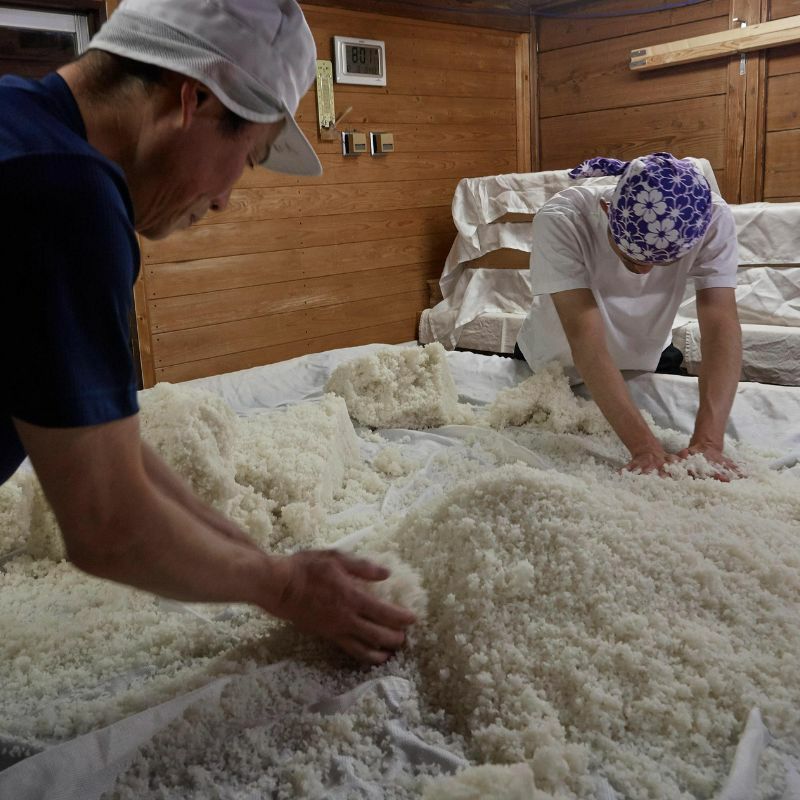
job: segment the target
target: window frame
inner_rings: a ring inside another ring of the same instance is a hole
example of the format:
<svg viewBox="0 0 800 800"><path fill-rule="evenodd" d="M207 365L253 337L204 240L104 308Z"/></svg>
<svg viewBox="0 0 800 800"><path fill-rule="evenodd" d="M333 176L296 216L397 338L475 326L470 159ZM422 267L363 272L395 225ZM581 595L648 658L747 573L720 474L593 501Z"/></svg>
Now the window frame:
<svg viewBox="0 0 800 800"><path fill-rule="evenodd" d="M11 7L0 4L0 28L6 28L39 31L50 31L75 35L76 49L76 55L82 54L88 47L90 36L90 18L87 12L71 11L67 9L62 10L22 8Z"/></svg>

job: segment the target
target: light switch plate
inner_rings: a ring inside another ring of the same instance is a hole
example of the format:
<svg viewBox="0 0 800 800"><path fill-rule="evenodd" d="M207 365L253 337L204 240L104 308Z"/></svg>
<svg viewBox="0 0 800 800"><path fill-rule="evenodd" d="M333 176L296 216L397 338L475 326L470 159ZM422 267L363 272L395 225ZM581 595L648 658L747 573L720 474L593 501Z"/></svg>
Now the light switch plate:
<svg viewBox="0 0 800 800"><path fill-rule="evenodd" d="M355 131L349 131L347 132L342 132L342 151L344 156L356 156L368 152L368 143L366 133Z"/></svg>
<svg viewBox="0 0 800 800"><path fill-rule="evenodd" d="M370 140L370 151L372 155L386 155L395 151L394 134L386 132L370 132L369 136Z"/></svg>

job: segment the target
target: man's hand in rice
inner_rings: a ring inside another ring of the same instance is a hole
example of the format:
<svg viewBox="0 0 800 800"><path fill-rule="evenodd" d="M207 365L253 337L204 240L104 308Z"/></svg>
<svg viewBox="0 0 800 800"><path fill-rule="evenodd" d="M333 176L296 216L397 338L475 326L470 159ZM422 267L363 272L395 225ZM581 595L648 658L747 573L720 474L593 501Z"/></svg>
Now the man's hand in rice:
<svg viewBox="0 0 800 800"><path fill-rule="evenodd" d="M631 461L624 467L624 471L639 472L644 474L654 472L663 476L665 473L664 468L666 464L673 463L679 460L677 455L667 453L661 448L636 453L632 453Z"/></svg>
<svg viewBox="0 0 800 800"><path fill-rule="evenodd" d="M680 451L676 456L680 459L686 459L692 455L699 454L703 456L712 465L721 467L722 471L710 476L722 482L730 482L732 477L745 477L740 467L728 457L724 455L722 448L713 444L690 443L688 447Z"/></svg>
<svg viewBox="0 0 800 800"><path fill-rule="evenodd" d="M402 607L384 602L369 593L363 583L385 580L389 575L389 570L364 559L357 558L332 550L310 550L275 561L278 582L275 587L275 597L264 604L265 611L292 622L300 631L329 639L354 658L368 664L384 663L405 641L405 629L416 621L414 614Z"/></svg>

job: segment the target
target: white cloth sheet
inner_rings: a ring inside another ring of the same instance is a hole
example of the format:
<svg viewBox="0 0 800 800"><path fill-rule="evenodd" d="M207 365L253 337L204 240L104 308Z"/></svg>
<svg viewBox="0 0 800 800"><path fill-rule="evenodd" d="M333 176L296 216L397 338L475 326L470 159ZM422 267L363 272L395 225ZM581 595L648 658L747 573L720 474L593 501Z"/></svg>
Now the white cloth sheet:
<svg viewBox="0 0 800 800"><path fill-rule="evenodd" d="M793 265L800 264L800 248L798 242L800 227L800 202L781 203L758 202L731 206L737 226L737 238L739 246L739 259L741 265L763 265L772 264Z"/></svg>
<svg viewBox="0 0 800 800"><path fill-rule="evenodd" d="M490 345L499 323L495 320L487 326L488 339L475 341L481 323L471 328L473 336L469 345L460 342L470 324L485 314L516 314L518 306L529 307L530 280L522 277L527 270L475 270L464 266L467 262L502 248L509 248L528 253L532 250L532 224L528 222L495 222L506 213L535 214L548 199L568 186L584 184L615 184L616 177L591 178L576 182L569 178L567 169L540 173L502 175L462 180L456 188L451 209L458 233L445 263L440 281L443 299L426 317L425 326L420 328L420 341L442 341L448 347L460 346L485 351L506 352ZM738 296L743 324L800 325L800 270L791 267L800 263L800 203L759 203L730 206L736 223L740 265L759 268L740 270ZM710 164L704 159L696 159L714 191L719 190ZM478 272L486 273L475 283Z"/></svg>
<svg viewBox="0 0 800 800"><path fill-rule="evenodd" d="M422 313L419 325L419 341L424 344L440 341L449 347L459 346L464 349L485 353L504 354L508 355L512 354L522 325L526 315L518 312L488 312L480 314L463 326L456 329L451 338L447 331L442 331L442 326L447 324L449 317L433 314L431 309L425 309Z"/></svg>
<svg viewBox="0 0 800 800"><path fill-rule="evenodd" d="M800 455L800 388L792 386L775 386L745 382L739 384L726 430L726 435L765 451L771 451L778 457ZM691 436L699 403L698 379L691 377L647 373L627 378L627 384L635 405L651 414L658 426L675 429Z"/></svg>
<svg viewBox="0 0 800 800"><path fill-rule="evenodd" d="M800 328L788 326L742 324L742 380L796 387L800 386ZM689 321L673 331L673 343L684 355L684 367L690 375L699 375L702 363L702 354L700 328L698 321Z"/></svg>
<svg viewBox="0 0 800 800"><path fill-rule="evenodd" d="M737 277L736 300L742 331L742 380L800 387L800 267L752 266L738 269ZM688 286L685 298L678 311L673 327L673 344L684 354L684 365L690 375L698 375L702 360L700 330L698 326L695 295Z"/></svg>
<svg viewBox="0 0 800 800"><path fill-rule="evenodd" d="M420 323L419 340L424 343L440 341L449 349L457 347L500 353L512 352L519 327L527 314L533 299L528 270L470 268L463 271L450 298L440 303L433 309L424 309Z"/></svg>
<svg viewBox="0 0 800 800"><path fill-rule="evenodd" d="M53 747L0 773L0 799L26 800L96 800L128 766L136 750L193 703L217 699L228 679L220 679L195 692L179 697L93 733ZM317 398L323 395L325 381L338 364L377 349L381 344L320 353L269 366L193 381L192 385L220 394L240 415ZM800 448L800 389L743 384L738 391L727 432L784 458ZM452 772L465 764L462 759L411 736L404 727L400 701L404 691L403 680L395 678L367 681L345 695L323 699L317 709L326 714L350 707L358 692L381 691L384 697L396 697L397 719L389 727L392 764L433 762ZM524 362L513 359L462 352L448 352L448 362L462 400L478 404L490 403L499 391L519 383L531 374ZM690 433L698 400L696 379L657 375L641 375L628 382L636 402L651 413L658 424ZM752 797L753 768L767 740L757 713L748 723L727 786L716 800L735 800ZM475 428L453 426L428 432L385 431L386 438L409 438L427 469L433 470L431 457L443 447L464 447L465 430L475 433ZM410 508L433 494L450 489L449 484L425 480L426 494L397 490L383 498L387 513ZM330 798L384 798L384 790L377 784L368 785L345 772L342 782L330 788ZM545 466L540 457L509 441L515 455L535 466ZM598 789L597 800L617 800L608 785ZM787 794L783 800L800 800L800 777ZM365 441L363 454L368 458L375 446ZM501 434L487 429L484 435L503 438ZM265 672L282 669L280 664L265 668Z"/></svg>
<svg viewBox="0 0 800 800"><path fill-rule="evenodd" d="M489 312L478 316L462 328L459 340L460 346L466 349L487 353L512 354L521 328L525 318L523 314L504 312Z"/></svg>
<svg viewBox="0 0 800 800"><path fill-rule="evenodd" d="M0 773L0 797L18 800L94 800L113 788L118 776L127 769L140 747L152 739L193 704L216 703L231 677L224 677L192 692L173 699L102 729L51 748L18 764L13 768ZM435 763L451 773L469 765L463 758L424 741L403 726L399 713L397 719L385 727L390 756L382 763L386 775L396 774L407 764ZM366 692L379 692L390 708L399 709L409 694L409 683L397 676L368 680L349 692L308 703L307 709L326 715L346 711ZM380 785L367 783L357 776L342 758L339 784L330 786L326 797L332 800L348 800L356 795L367 800L379 800L385 796ZM287 661L259 669L261 676L273 675L286 667Z"/></svg>
<svg viewBox="0 0 800 800"><path fill-rule="evenodd" d="M800 327L800 267L749 266L751 267L740 267L737 273L736 300L740 323L747 324ZM687 320L697 320L696 297L691 286L687 286L687 290L678 311L675 328ZM797 245L800 254L800 240Z"/></svg>

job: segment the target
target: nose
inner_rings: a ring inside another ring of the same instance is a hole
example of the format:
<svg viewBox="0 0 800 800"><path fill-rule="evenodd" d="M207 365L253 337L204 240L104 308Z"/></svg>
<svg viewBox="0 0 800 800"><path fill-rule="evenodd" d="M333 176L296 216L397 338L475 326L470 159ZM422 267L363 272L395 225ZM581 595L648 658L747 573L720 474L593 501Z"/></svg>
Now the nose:
<svg viewBox="0 0 800 800"><path fill-rule="evenodd" d="M217 212L223 211L227 208L231 192L231 188L225 192L212 199L210 206L211 210Z"/></svg>

